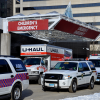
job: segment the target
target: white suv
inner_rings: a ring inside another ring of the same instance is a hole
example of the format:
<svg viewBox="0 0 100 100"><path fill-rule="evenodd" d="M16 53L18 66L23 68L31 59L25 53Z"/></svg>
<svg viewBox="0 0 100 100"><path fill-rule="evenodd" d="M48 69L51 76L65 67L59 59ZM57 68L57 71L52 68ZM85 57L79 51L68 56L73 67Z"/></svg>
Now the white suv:
<svg viewBox="0 0 100 100"><path fill-rule="evenodd" d="M22 61L20 61L22 60L18 58L4 57L0 57L0 99L8 97L12 98L10 99L13 100L17 100L21 99L21 96L22 90L26 89L29 85L29 77L26 69Z"/></svg>
<svg viewBox="0 0 100 100"><path fill-rule="evenodd" d="M44 73L43 74L41 80L42 87L44 91L51 88L51 87L61 89L59 88L65 89L63 88L68 89L69 89L69 92L76 92L77 88L77 86L79 86L85 84L85 85L87 84L91 90L92 89L94 88L94 83L97 77L97 73L93 64L91 61L60 61L62 62L58 62L53 69Z"/></svg>

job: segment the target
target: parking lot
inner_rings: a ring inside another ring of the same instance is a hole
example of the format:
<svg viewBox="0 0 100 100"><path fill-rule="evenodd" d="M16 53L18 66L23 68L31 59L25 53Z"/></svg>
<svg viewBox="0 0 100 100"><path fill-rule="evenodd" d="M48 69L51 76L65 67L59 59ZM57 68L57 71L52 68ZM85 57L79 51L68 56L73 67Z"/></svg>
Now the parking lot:
<svg viewBox="0 0 100 100"><path fill-rule="evenodd" d="M49 91L44 91L46 92L42 91L42 86L37 84L38 83L32 82L31 82L28 88L29 89L24 90L22 93L22 100L57 100L71 97L75 97L79 96L88 95L96 93L99 93L100 91L100 84L99 83L95 83L94 89L91 90L86 87L82 87L78 88L76 93L69 93L68 90L59 90L59 91L58 93L57 89L52 89Z"/></svg>

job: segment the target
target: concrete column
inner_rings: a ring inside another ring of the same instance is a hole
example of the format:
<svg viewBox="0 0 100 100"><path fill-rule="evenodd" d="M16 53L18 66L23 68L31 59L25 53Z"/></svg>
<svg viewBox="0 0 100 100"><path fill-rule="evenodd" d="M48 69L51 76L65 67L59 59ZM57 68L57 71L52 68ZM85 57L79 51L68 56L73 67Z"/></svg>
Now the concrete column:
<svg viewBox="0 0 100 100"><path fill-rule="evenodd" d="M0 50L1 48L0 52L0 55L10 55L11 49L11 34L7 33L1 33L1 38L0 36L1 40L0 38L1 42L1 45Z"/></svg>
<svg viewBox="0 0 100 100"><path fill-rule="evenodd" d="M23 0L20 0L20 13L24 14L23 13Z"/></svg>

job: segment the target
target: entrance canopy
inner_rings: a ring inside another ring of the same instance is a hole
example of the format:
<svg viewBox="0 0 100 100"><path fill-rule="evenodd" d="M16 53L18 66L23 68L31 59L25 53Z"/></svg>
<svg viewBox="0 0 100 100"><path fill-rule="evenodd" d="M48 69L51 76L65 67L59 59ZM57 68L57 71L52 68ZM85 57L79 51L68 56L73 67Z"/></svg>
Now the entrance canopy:
<svg viewBox="0 0 100 100"><path fill-rule="evenodd" d="M85 23L78 20L73 19L69 18L66 16L58 13L54 11L50 13L44 14L35 13L27 16L19 15L21 16L16 16L8 17L3 20L3 33L13 32L16 33L18 32L20 34L21 32L25 32L25 34L27 33L33 36L33 38L36 38L44 40L53 41L63 41L76 40L77 42L77 38L79 41L94 40L98 37L100 33L100 29L97 28L91 25Z"/></svg>

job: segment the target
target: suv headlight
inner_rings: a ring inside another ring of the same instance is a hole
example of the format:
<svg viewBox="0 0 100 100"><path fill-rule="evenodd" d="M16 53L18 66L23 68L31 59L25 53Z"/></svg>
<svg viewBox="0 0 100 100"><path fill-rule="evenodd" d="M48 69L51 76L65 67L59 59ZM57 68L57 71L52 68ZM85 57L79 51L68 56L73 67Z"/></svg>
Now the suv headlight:
<svg viewBox="0 0 100 100"><path fill-rule="evenodd" d="M45 77L45 73L44 75L43 73L41 78L44 78Z"/></svg>
<svg viewBox="0 0 100 100"><path fill-rule="evenodd" d="M70 79L72 77L69 75L63 75L63 80Z"/></svg>

